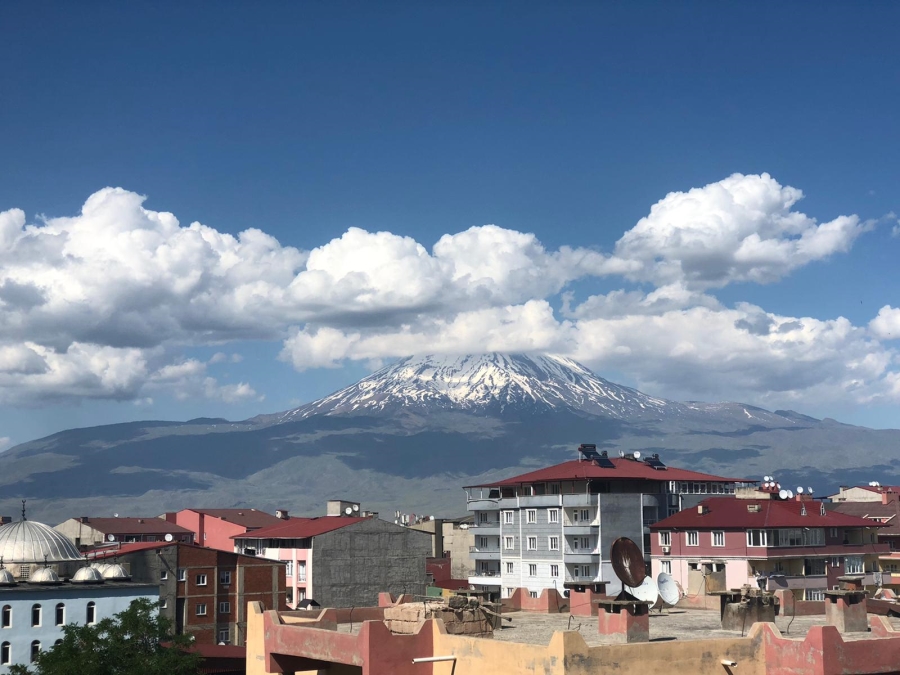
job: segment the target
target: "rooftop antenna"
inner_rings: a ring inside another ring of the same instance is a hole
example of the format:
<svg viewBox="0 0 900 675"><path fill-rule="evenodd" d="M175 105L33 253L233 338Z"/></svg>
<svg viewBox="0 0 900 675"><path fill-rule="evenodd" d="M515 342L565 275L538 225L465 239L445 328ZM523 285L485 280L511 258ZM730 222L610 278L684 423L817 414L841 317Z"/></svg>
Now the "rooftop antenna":
<svg viewBox="0 0 900 675"><path fill-rule="evenodd" d="M812 495L814 491L812 487L807 487L807 492L811 495Z"/></svg>
<svg viewBox="0 0 900 675"><path fill-rule="evenodd" d="M804 489L802 486L798 486L796 491L798 495L799 494L803 494L804 493Z"/></svg>
<svg viewBox="0 0 900 675"><path fill-rule="evenodd" d="M22 507L22 512L21 510L22 515L22 519L23 521L27 520L26 515L26 501L24 498L22 501L21 499Z"/></svg>
<svg viewBox="0 0 900 675"><path fill-rule="evenodd" d="M782 488L779 492L779 498L783 500L787 499L788 497L788 491L783 489Z"/></svg>

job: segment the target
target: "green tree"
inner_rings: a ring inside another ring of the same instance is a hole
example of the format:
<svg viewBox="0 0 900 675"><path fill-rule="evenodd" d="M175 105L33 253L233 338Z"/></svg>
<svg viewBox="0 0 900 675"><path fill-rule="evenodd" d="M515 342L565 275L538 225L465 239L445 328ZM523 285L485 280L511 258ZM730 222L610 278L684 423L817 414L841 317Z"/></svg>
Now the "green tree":
<svg viewBox="0 0 900 675"><path fill-rule="evenodd" d="M104 619L93 625L69 624L63 627L63 639L51 648L41 652L31 668L17 664L10 668L11 675L198 675L201 657L188 651L192 643L191 637L183 635L171 636L171 622L159 614L155 603L146 599L139 599L132 602L129 608L111 618Z"/></svg>

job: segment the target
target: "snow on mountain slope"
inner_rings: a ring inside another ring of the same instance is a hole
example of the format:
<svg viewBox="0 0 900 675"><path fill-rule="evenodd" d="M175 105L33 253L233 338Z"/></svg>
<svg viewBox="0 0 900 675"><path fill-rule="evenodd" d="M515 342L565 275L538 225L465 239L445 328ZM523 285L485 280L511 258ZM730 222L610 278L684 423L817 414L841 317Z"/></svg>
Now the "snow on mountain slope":
<svg viewBox="0 0 900 675"><path fill-rule="evenodd" d="M681 404L651 397L633 389L615 384L597 376L580 364L562 356L489 353L476 355L454 356L425 355L406 358L386 367L350 386L315 402L279 415L280 423L314 416L380 412L398 409L427 410L515 410L541 412L564 409L618 418L655 417L680 412Z"/></svg>

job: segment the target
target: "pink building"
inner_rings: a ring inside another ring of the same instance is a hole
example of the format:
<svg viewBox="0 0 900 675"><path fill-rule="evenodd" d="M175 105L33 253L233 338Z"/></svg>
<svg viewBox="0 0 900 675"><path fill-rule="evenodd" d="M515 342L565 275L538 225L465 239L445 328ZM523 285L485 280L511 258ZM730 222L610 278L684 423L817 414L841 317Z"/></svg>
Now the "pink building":
<svg viewBox="0 0 900 675"><path fill-rule="evenodd" d="M707 498L696 507L675 514L651 526L651 570L654 577L662 571L671 574L689 596L703 595L712 591L738 588L745 584L764 586L768 590L791 589L798 600L824 600L824 591L837 585L837 577L846 574L864 574L866 586L875 586L879 568L878 557L887 551L887 545L878 543L878 529L882 524L858 517L827 510L824 504L803 495L795 499L780 500L777 494L761 489L738 490L736 497Z"/></svg>
<svg viewBox="0 0 900 675"><path fill-rule="evenodd" d="M286 511L277 510L275 515L249 508L247 509L186 509L176 512L167 512L164 516L165 520L193 532L194 543L209 548L231 552L235 551L234 537L267 527L284 524L288 516Z"/></svg>

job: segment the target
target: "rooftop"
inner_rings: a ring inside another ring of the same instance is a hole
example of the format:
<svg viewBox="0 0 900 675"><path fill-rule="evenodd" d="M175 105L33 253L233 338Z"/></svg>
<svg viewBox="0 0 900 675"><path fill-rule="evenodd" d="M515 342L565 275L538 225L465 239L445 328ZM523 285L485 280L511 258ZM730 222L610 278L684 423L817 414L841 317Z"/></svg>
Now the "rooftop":
<svg viewBox="0 0 900 675"><path fill-rule="evenodd" d="M742 478L724 477L668 466L662 469L657 469L644 461L617 457L608 459L614 468L603 467L592 461L586 460L573 460L509 478L496 482L466 487L489 487L512 486L522 484L594 479L611 480L687 481L720 482L742 482L753 483L758 481Z"/></svg>
<svg viewBox="0 0 900 675"><path fill-rule="evenodd" d="M369 519L364 517L322 516L313 518L297 518L293 517L276 525L259 529L249 533L231 536L232 539L293 539L310 538L364 521Z"/></svg>
<svg viewBox="0 0 900 675"><path fill-rule="evenodd" d="M650 526L653 530L666 529L732 529L791 527L882 527L879 523L855 516L827 510L822 516L820 502L770 499L738 499L731 497L714 497L705 499L695 508L685 509ZM700 513L700 507L706 507L705 512ZM805 505L806 515L801 514ZM754 511L748 510L753 505Z"/></svg>
<svg viewBox="0 0 900 675"><path fill-rule="evenodd" d="M84 524L102 533L118 535L133 534L151 534L162 535L170 533L174 535L178 534L193 535L192 531L160 518L152 517L142 518L130 517L97 518L91 517L83 520Z"/></svg>
<svg viewBox="0 0 900 675"><path fill-rule="evenodd" d="M853 502L849 501L829 504L827 508L831 511L851 516L870 519L876 518L881 519L884 526L879 532L879 536L900 535L900 501L894 499L885 504L879 501L861 502Z"/></svg>
<svg viewBox="0 0 900 675"><path fill-rule="evenodd" d="M169 547L183 547L206 551L216 554L232 555L241 558L251 560L258 564L265 563L277 564L283 562L230 551L224 551L184 542L137 542L124 544L114 547L93 550L86 553L86 558L93 560L115 558L142 551L158 549Z"/></svg>
<svg viewBox="0 0 900 675"><path fill-rule="evenodd" d="M233 523L252 529L265 527L279 524L285 522L284 520L266 512L250 508L243 509L239 508L217 509L195 508L184 509L184 511L191 511L216 518Z"/></svg>

